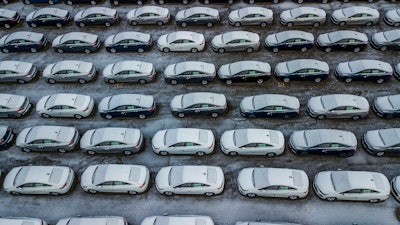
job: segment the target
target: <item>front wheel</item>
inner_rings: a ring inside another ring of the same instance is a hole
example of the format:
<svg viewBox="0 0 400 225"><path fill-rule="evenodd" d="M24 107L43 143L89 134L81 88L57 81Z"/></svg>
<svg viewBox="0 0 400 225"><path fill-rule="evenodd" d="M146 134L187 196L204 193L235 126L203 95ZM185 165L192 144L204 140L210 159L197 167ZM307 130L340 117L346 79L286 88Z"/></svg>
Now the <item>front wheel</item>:
<svg viewBox="0 0 400 225"><path fill-rule="evenodd" d="M223 48L219 48L218 51L220 53L224 53L225 51L225 49Z"/></svg>
<svg viewBox="0 0 400 225"><path fill-rule="evenodd" d="M74 116L75 119L82 119L84 117L82 115L76 114Z"/></svg>
<svg viewBox="0 0 400 225"><path fill-rule="evenodd" d="M163 193L164 195L171 196L173 195L173 193L169 191L167 191Z"/></svg>
<svg viewBox="0 0 400 225"><path fill-rule="evenodd" d="M331 202L336 200L336 198L334 197L330 197L326 198L327 201L331 201Z"/></svg>
<svg viewBox="0 0 400 225"><path fill-rule="evenodd" d="M92 194L96 194L98 192L96 190L90 189L87 191Z"/></svg>
<svg viewBox="0 0 400 225"><path fill-rule="evenodd" d="M107 114L106 116L105 114L105 118L110 120L111 118L112 120L112 115Z"/></svg>
<svg viewBox="0 0 400 225"><path fill-rule="evenodd" d="M10 194L15 195L19 195L20 193L19 192L11 191Z"/></svg>
<svg viewBox="0 0 400 225"><path fill-rule="evenodd" d="M297 196L291 195L293 196L289 196L290 201L291 200L295 200L299 198L299 196Z"/></svg>
<svg viewBox="0 0 400 225"><path fill-rule="evenodd" d="M257 196L257 195L253 193L249 193L245 195L248 196L246 197L253 198Z"/></svg>
<svg viewBox="0 0 400 225"><path fill-rule="evenodd" d="M213 113L210 115L214 118L218 117L220 115L217 113Z"/></svg>
<svg viewBox="0 0 400 225"><path fill-rule="evenodd" d="M184 113L180 113L179 112L178 117L182 118L186 116L185 115Z"/></svg>
<svg viewBox="0 0 400 225"><path fill-rule="evenodd" d="M166 53L170 52L170 49L169 48L165 48L164 47L163 52Z"/></svg>
<svg viewBox="0 0 400 225"><path fill-rule="evenodd" d="M380 157L384 156L385 152L377 152L375 155L379 157Z"/></svg>
<svg viewBox="0 0 400 225"><path fill-rule="evenodd" d="M325 119L325 115L318 115L317 118L318 119L320 120Z"/></svg>
<svg viewBox="0 0 400 225"><path fill-rule="evenodd" d="M202 156L206 155L205 152L199 151L200 152L196 152L197 157L198 156Z"/></svg>
<svg viewBox="0 0 400 225"><path fill-rule="evenodd" d="M205 196L210 197L215 195L216 194L211 192L207 192L206 191Z"/></svg>
<svg viewBox="0 0 400 225"><path fill-rule="evenodd" d="M161 151L160 150L159 155L166 156L169 154L167 151Z"/></svg>
<svg viewBox="0 0 400 225"><path fill-rule="evenodd" d="M48 114L44 113L40 115L45 118L49 118L51 116Z"/></svg>
<svg viewBox="0 0 400 225"><path fill-rule="evenodd" d="M233 152L229 152L228 155L233 156L237 156L238 154L238 152L232 151Z"/></svg>
<svg viewBox="0 0 400 225"><path fill-rule="evenodd" d="M122 154L127 155L132 155L132 152L127 150L126 150L122 152L124 153Z"/></svg>
<svg viewBox="0 0 400 225"><path fill-rule="evenodd" d="M36 53L38 50L34 48L32 48L29 50L33 53Z"/></svg>

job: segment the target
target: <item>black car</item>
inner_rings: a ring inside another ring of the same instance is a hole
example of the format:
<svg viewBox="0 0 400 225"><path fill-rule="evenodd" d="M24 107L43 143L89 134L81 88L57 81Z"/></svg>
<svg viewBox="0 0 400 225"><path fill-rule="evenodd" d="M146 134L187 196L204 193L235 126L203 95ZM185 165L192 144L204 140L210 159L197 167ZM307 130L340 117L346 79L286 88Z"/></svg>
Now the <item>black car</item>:
<svg viewBox="0 0 400 225"><path fill-rule="evenodd" d="M368 44L368 38L366 34L360 32L349 30L338 30L340 31L335 31L328 33L322 34L317 37L316 46L320 49L326 52L329 52L333 50L351 50L355 52L358 52L365 49Z"/></svg>
<svg viewBox="0 0 400 225"><path fill-rule="evenodd" d="M87 25L104 25L108 27L117 23L119 19L118 15L117 10L105 7L90 7L77 13L74 18L76 25L81 26L79 27L84 27Z"/></svg>
<svg viewBox="0 0 400 225"><path fill-rule="evenodd" d="M52 44L54 51L59 52L57 53L70 52L79 52L90 53L94 52L100 48L101 43L97 35L81 32L72 32L58 36L53 40Z"/></svg>
<svg viewBox="0 0 400 225"><path fill-rule="evenodd" d="M149 0L110 0L110 3L114 5L115 6L119 5L120 4L136 4L140 5L145 4L149 2Z"/></svg>
<svg viewBox="0 0 400 225"><path fill-rule="evenodd" d="M215 65L208 63L197 61L185 61L183 62L169 65L165 68L164 73L164 77L165 81L172 84L183 83L191 83L196 82L204 84L208 84L208 83L213 81L216 75Z"/></svg>
<svg viewBox="0 0 400 225"><path fill-rule="evenodd" d="M179 11L175 16L177 24L183 26L181 27L185 27L188 25L206 25L209 27L213 26L215 24L219 23L220 20L219 15L219 11L215 9L207 7L192 7L187 9Z"/></svg>
<svg viewBox="0 0 400 225"><path fill-rule="evenodd" d="M19 13L15 11L6 9L0 9L0 27L4 27L8 29L20 23L21 21L21 17Z"/></svg>
<svg viewBox="0 0 400 225"><path fill-rule="evenodd" d="M14 138L14 134L12 128L8 126L0 126L0 150L4 150L8 148L11 144Z"/></svg>
<svg viewBox="0 0 400 225"><path fill-rule="evenodd" d="M45 48L47 44L47 39L43 34L39 33L23 31L18 31L20 32L16 32L3 36L0 40L0 49L3 53L14 52L26 51L37 52Z"/></svg>
<svg viewBox="0 0 400 225"><path fill-rule="evenodd" d="M329 65L325 62L317 60L311 59L299 59L278 63L275 67L274 75L277 79L284 82L288 82L291 80L308 80L318 82L327 78L329 73Z"/></svg>
<svg viewBox="0 0 400 225"><path fill-rule="evenodd" d="M377 60L361 59L362 60L357 60L339 63L336 68L335 75L338 80L344 81L348 83L352 82L353 80L362 81L374 81L378 83L381 83L392 78L393 72L393 68L389 63Z"/></svg>
<svg viewBox="0 0 400 225"><path fill-rule="evenodd" d="M98 109L101 116L107 119L111 119L114 117L138 117L141 119L151 116L155 113L156 108L156 104L154 100L153 96L149 95L133 94L120 94L118 95L110 96L103 98L99 104Z"/></svg>
<svg viewBox="0 0 400 225"><path fill-rule="evenodd" d="M246 61L239 61L228 64L223 65L219 68L218 72L218 76L220 80L227 84L232 84L232 82L252 82L250 81L256 82L260 84L265 81L270 79L271 71L271 67L268 63L264 62L256 61L244 60Z"/></svg>
<svg viewBox="0 0 400 225"><path fill-rule="evenodd" d="M56 26L60 28L66 25L70 22L71 18L71 17L70 13L66 10L55 8L42 8L40 9L32 12L27 15L26 20L29 26L33 27L42 26Z"/></svg>
<svg viewBox="0 0 400 225"><path fill-rule="evenodd" d="M79 4L88 4L95 5L103 1L101 0L64 0L64 3L68 5Z"/></svg>
<svg viewBox="0 0 400 225"><path fill-rule="evenodd" d="M269 35L265 38L265 46L267 49L276 53L280 50L301 50L303 53L314 46L314 35L308 32L301 31L295 30L290 30L288 31L284 31L277 33Z"/></svg>
<svg viewBox="0 0 400 225"><path fill-rule="evenodd" d="M400 29L394 29L396 30L391 30L383 32L375 33L372 37L370 42L372 47L379 50L384 51L388 49L399 50L400 50Z"/></svg>

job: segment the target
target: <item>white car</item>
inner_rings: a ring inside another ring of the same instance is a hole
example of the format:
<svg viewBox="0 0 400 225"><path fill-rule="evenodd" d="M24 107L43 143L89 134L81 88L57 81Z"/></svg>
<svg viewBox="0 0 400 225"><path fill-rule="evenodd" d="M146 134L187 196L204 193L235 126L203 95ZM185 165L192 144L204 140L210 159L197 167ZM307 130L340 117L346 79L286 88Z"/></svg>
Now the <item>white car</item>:
<svg viewBox="0 0 400 225"><path fill-rule="evenodd" d="M92 97L85 95L66 93L57 93L59 94L48 95L41 98L38 102L36 107L36 111L40 116L45 118L54 117L72 117L77 119L81 119L88 116L92 113L94 105L94 101Z"/></svg>
<svg viewBox="0 0 400 225"><path fill-rule="evenodd" d="M315 27L319 26L321 24L325 23L326 19L326 12L323 10L319 8L311 7L299 7L292 9L283 11L280 15L280 23L283 25L290 27L294 25L312 25Z"/></svg>
<svg viewBox="0 0 400 225"><path fill-rule="evenodd" d="M53 84L57 82L77 82L83 84L90 81L95 77L96 73L96 69L93 63L89 62L74 60L65 60L56 63L50 64L43 70L43 76L47 81L48 83Z"/></svg>
<svg viewBox="0 0 400 225"><path fill-rule="evenodd" d="M382 173L365 171L324 171L317 174L314 179L314 190L318 197L327 201L342 200L364 201L375 202L385 201L390 195L390 185L386 176Z"/></svg>
<svg viewBox="0 0 400 225"><path fill-rule="evenodd" d="M170 129L157 131L152 140L152 145L153 151L157 154L161 155L176 154L195 154L201 156L212 153L214 149L215 143L215 139L213 134L211 130L200 129L190 128L177 128L175 129Z"/></svg>
<svg viewBox="0 0 400 225"><path fill-rule="evenodd" d="M236 225L302 225L300 224L294 223L278 222L259 222L243 221L239 221L234 224Z"/></svg>
<svg viewBox="0 0 400 225"><path fill-rule="evenodd" d="M170 19L170 12L168 8L161 7L157 6L150 5L148 6L143 6L139 8L133 9L132 10L128 12L127 16L128 24L135 25L133 26L140 24L156 24L160 26L168 23Z"/></svg>
<svg viewBox="0 0 400 225"><path fill-rule="evenodd" d="M229 24L238 27L242 25L260 25L261 27L265 27L270 24L272 24L273 18L273 10L262 7L245 7L240 9L232 11L229 14Z"/></svg>
<svg viewBox="0 0 400 225"><path fill-rule="evenodd" d="M379 22L379 11L375 9L369 7L361 6L352 6L346 8L338 9L333 11L331 17L331 21L335 24L342 26L347 25L362 25L371 26Z"/></svg>
<svg viewBox="0 0 400 225"><path fill-rule="evenodd" d="M80 184L84 191L94 194L98 192L125 193L134 195L139 193L143 193L148 188L150 173L147 167L139 165L117 164L100 164L98 165L92 165L85 169L82 175Z"/></svg>
<svg viewBox="0 0 400 225"><path fill-rule="evenodd" d="M241 194L248 197L254 197L258 196L267 197L275 197L288 198L293 200L306 197L309 190L309 180L307 174L303 170L280 168L248 168L242 169L239 173L237 181L238 183L238 188Z"/></svg>
<svg viewBox="0 0 400 225"><path fill-rule="evenodd" d="M45 221L41 219L36 218L20 217L3 217L5 218L0 218L0 225L27 225L25 224L34 225L47 225L49 224Z"/></svg>
<svg viewBox="0 0 400 225"><path fill-rule="evenodd" d="M216 35L212 40L212 47L213 51L220 53L224 53L226 51L245 51L250 53L259 49L260 43L260 36L256 33L245 31L231 31L222 34Z"/></svg>
<svg viewBox="0 0 400 225"><path fill-rule="evenodd" d="M153 216L147 217L142 221L141 225L214 225L213 221L210 217L206 216L185 215L177 215L173 216Z"/></svg>
<svg viewBox="0 0 400 225"><path fill-rule="evenodd" d="M285 146L285 142L283 133L279 131L274 130L262 129L237 129L235 130L229 130L224 132L221 137L220 142L221 149L224 153L232 156L241 155L266 155L270 157L282 154L284 150Z"/></svg>
<svg viewBox="0 0 400 225"><path fill-rule="evenodd" d="M169 196L176 194L187 194L200 195L211 196L219 194L223 191L224 187L224 175L222 170L220 167L212 166L199 166L170 166L161 168L157 174L155 179L156 185L157 190L162 194Z"/></svg>
<svg viewBox="0 0 400 225"><path fill-rule="evenodd" d="M103 78L105 82L112 84L119 82L137 82L143 84L149 82L153 80L156 74L155 68L152 63L145 62L141 61L136 61L131 60L127 61L122 61L115 63L109 64L104 68L103 73Z"/></svg>
<svg viewBox="0 0 400 225"><path fill-rule="evenodd" d="M62 166L22 166L13 168L7 175L4 180L3 188L7 192L14 195L23 194L42 194L59 195L67 193L72 187L75 175L72 169L68 167Z"/></svg>
<svg viewBox="0 0 400 225"><path fill-rule="evenodd" d="M73 217L61 219L58 221L56 225L128 225L128 223L126 219L122 217L114 216L105 216L101 217Z"/></svg>
<svg viewBox="0 0 400 225"><path fill-rule="evenodd" d="M204 35L199 33L187 31L176 31L178 32L174 32L167 34L163 35L159 37L157 42L157 46L159 50L166 53L172 51L189 51L194 53L200 51L202 51L205 47L205 40Z"/></svg>
<svg viewBox="0 0 400 225"><path fill-rule="evenodd" d="M400 8L395 8L397 9L394 9L387 11L383 20L385 20L383 21L389 25L397 27L400 26Z"/></svg>

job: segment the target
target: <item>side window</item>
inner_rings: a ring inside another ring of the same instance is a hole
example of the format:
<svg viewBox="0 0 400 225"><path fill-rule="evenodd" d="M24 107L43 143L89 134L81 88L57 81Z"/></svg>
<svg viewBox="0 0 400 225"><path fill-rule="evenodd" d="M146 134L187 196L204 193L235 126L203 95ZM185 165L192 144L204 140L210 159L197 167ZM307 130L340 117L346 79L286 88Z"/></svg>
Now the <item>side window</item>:
<svg viewBox="0 0 400 225"><path fill-rule="evenodd" d="M109 182L104 182L98 185L101 186L109 186L113 185L113 182L111 181Z"/></svg>
<svg viewBox="0 0 400 225"><path fill-rule="evenodd" d="M46 144L50 144L55 143L51 140L46 139L42 141L44 142L42 143Z"/></svg>
<svg viewBox="0 0 400 225"><path fill-rule="evenodd" d="M172 147L180 147L185 146L185 143L177 143L171 146Z"/></svg>
<svg viewBox="0 0 400 225"><path fill-rule="evenodd" d="M110 142L106 141L108 142L102 142L97 145L98 146L109 146L110 144Z"/></svg>
<svg viewBox="0 0 400 225"><path fill-rule="evenodd" d="M332 143L331 142L330 147L335 148L339 148L340 146L340 145L336 143Z"/></svg>
<svg viewBox="0 0 400 225"><path fill-rule="evenodd" d="M116 146L120 145L120 142L116 141L111 141L110 144L112 146Z"/></svg>
<svg viewBox="0 0 400 225"><path fill-rule="evenodd" d="M118 181L114 181L113 184L113 185L118 186L123 185L127 185L127 183L122 182Z"/></svg>
<svg viewBox="0 0 400 225"><path fill-rule="evenodd" d="M209 108L211 106L208 104L201 104L201 108Z"/></svg>

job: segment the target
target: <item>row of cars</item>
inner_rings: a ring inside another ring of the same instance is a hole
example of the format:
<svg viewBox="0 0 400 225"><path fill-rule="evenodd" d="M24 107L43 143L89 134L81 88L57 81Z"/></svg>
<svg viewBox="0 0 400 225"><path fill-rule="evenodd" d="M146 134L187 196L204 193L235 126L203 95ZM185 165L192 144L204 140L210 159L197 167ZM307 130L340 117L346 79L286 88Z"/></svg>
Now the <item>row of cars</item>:
<svg viewBox="0 0 400 225"><path fill-rule="evenodd" d="M336 10L332 14L331 21L335 24L342 25L363 25L370 26L379 22L379 12L375 9L369 7L359 6L354 6ZM300 7L289 10L283 11L280 15L280 23L290 27L296 25L312 25L316 27L326 22L326 11L313 7ZM255 25L264 27L273 23L273 10L261 7L247 7L229 12L229 24L238 27L244 25ZM185 27L189 25L205 25L209 27L220 23L219 10L207 7L192 7L179 11L175 16L176 24ZM104 25L108 27L119 22L120 18L116 9L104 7L91 7L80 11L74 16L74 20L77 26L82 27L90 25ZM68 10L56 8L42 8L28 14L25 19L30 27L47 26L56 26L60 28L70 23L72 17ZM128 23L132 25L145 24L152 24L163 25L168 23L171 17L169 9L156 6L144 6L128 12L127 17ZM0 12L1 21L0 25L9 28L21 22L21 16L15 11L3 9ZM395 26L400 26L400 9L394 9L386 12L384 20L388 25Z"/></svg>
<svg viewBox="0 0 400 225"><path fill-rule="evenodd" d="M318 197L326 201L345 200L380 202L385 200L389 197L391 190L390 182L384 174L377 172L336 170L338 171L323 171L316 174L313 183L314 191ZM305 171L296 169L263 167L252 167L241 169L237 177L237 185L239 192L243 195L251 198L258 197L271 197L286 198L293 200L307 197L309 190L309 179ZM162 195L171 196L176 194L183 195L204 195L209 197L220 194L224 191L225 181L224 173L221 167L202 165L186 165L182 166L172 166L162 167L157 173L155 180L155 187ZM125 193L133 195L143 193L149 189L150 173L148 168L142 165L122 164L98 164L87 167L81 176L80 185L84 191L94 194L99 193ZM48 194L57 196L68 193L73 189L75 178L74 170L65 166L21 166L13 168L5 177L3 187L5 191L13 195L26 194ZM392 180L392 193L399 201L400 175Z"/></svg>
<svg viewBox="0 0 400 225"><path fill-rule="evenodd" d="M24 152L35 152L40 151L65 153L76 149L79 145L81 150L86 153L92 155L99 153L121 153L128 155L140 152L143 148L144 138L140 129L116 127L109 127L87 130L80 139L79 131L74 127L56 126L35 126L22 129L16 140L16 145ZM300 155L337 155L343 157L352 156L357 150L357 140L353 132L331 129L312 129L308 130L294 131L289 138L289 147L291 151ZM225 131L220 138L220 148L223 153L230 156L245 155L256 155L272 157L283 154L285 149L285 138L281 131L266 129L246 128ZM171 155L193 155L202 156L213 153L215 145L215 138L212 130L192 128L176 128L172 129L160 130L154 134L151 143L154 153L164 156ZM362 144L369 153L378 156L400 153L400 127L367 131L362 138ZM0 126L0 150L6 149L12 145L15 134L9 126Z"/></svg>
<svg viewBox="0 0 400 225"><path fill-rule="evenodd" d="M307 111L310 116L317 119L334 118L346 118L356 120L366 117L369 112L370 106L368 101L365 97L347 94L330 94L319 96L311 97L307 104ZM300 106L299 100L293 96L276 94L263 94L243 98L240 103L240 113L243 117L254 118L279 118L288 119L299 116ZM59 93L42 97L37 103L36 107L36 111L38 115L45 118L56 117L63 117L79 119L85 118L91 116L94 112L94 101L91 96L78 94L66 93ZM123 118L136 117L143 119L153 115L157 109L157 105L152 95L134 94L118 94L103 98L98 105L98 110L101 117L108 119L119 117ZM170 109L173 115L181 118L192 115L197 116L208 115L214 118L227 112L227 101L224 94L208 92L193 92L174 96L170 103ZM26 115L33 106L28 97L19 95L9 94L0 94L0 117L7 118L20 118ZM379 117L383 117L388 119L400 117L399 111L400 105L400 95L389 95L376 98L373 103L373 109Z"/></svg>
<svg viewBox="0 0 400 225"><path fill-rule="evenodd" d="M335 50L350 50L356 52L363 50L368 44L368 37L363 33L347 30L341 30L319 35L316 41L316 46L323 51L328 52ZM190 52L195 53L204 50L206 43L204 35L200 33L188 31L178 31L160 36L157 41L157 47L159 51L167 53L172 51L179 52ZM259 50L260 46L260 36L256 33L245 31L232 31L217 35L211 41L212 48L215 52L222 53L229 51L244 51L249 53ZM304 52L314 47L314 36L312 33L296 30L289 30L268 35L264 41L264 46L275 53L281 50L300 50ZM106 50L113 53L118 52L133 52L135 51L140 53L151 50L153 43L153 38L151 34L132 31L125 31L110 36L105 39L104 43ZM52 42L52 46L55 52L61 53L68 52L77 52L92 53L98 51L102 45L98 35L84 32L70 32L57 36ZM20 31L8 34L0 38L0 51L4 53L25 51L36 52L47 49L48 41L44 34L40 33L25 31ZM370 43L373 48L383 51L390 49L400 50L400 29L386 31L375 33L371 38Z"/></svg>

